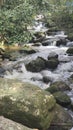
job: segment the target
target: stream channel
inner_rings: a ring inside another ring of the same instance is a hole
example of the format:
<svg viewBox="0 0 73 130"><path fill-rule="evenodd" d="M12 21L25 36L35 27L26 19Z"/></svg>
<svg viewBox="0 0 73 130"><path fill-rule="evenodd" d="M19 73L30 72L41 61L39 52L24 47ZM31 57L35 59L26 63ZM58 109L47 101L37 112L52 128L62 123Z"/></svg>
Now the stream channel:
<svg viewBox="0 0 73 130"><path fill-rule="evenodd" d="M29 55L24 56L26 57L18 58L17 61L11 62L9 63L12 64L16 64L18 61L19 67L19 69L14 68L14 69L10 71L12 72L9 72L5 73L4 77L9 79L13 79L15 78L20 80L24 82L28 82L39 86L41 89L45 89L50 86L51 81L52 82L59 81L63 81L67 83L72 89L71 91L67 91L66 93L70 96L72 102L73 102L73 84L68 81L69 77L73 74L73 55L68 55L66 52L69 47L73 46L73 42L68 41L66 45L64 45L56 46L56 42L61 39L66 39L67 37L68 36L64 34L64 31L56 31L58 32L53 32L53 34L51 35L47 35L46 33L45 37L45 41L49 43L48 45L43 46L42 44L39 46L33 46L33 48L38 51L37 52ZM46 69L39 72L31 72L26 70L25 64L29 63L30 61L35 60L38 56L40 57L44 57L42 58L47 59L47 57L48 57L50 53L54 53L58 54L58 59L60 63L59 64L56 69L52 70L50 69ZM40 32L41 31L45 32L47 29L43 23L41 22L36 22L34 28L33 26L33 30L36 32ZM48 83L44 83L42 80L43 76L48 76L50 80L50 82ZM73 117L73 111L69 110L68 110L72 117ZM32 43L28 44L28 45L32 46L33 43Z"/></svg>

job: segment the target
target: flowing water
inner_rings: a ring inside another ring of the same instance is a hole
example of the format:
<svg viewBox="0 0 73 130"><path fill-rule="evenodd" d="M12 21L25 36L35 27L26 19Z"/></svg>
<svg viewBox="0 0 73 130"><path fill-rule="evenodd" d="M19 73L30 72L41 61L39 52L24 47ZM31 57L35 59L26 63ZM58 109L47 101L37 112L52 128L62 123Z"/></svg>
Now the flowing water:
<svg viewBox="0 0 73 130"><path fill-rule="evenodd" d="M73 44L69 42L68 42L67 46L63 46L57 47L56 45L56 41L63 38L63 39L67 37L67 35L65 35L63 31L60 31L56 32L54 33L56 34L49 36L46 34L45 38L49 41L50 41L50 45L46 46L42 46L42 45L38 47L33 47L38 51L34 54L31 54L21 58L22 59L17 59L22 62L19 63L19 67L18 69L14 68L12 72L7 72L4 76L5 78L9 78L11 79L16 78L24 82L29 82L37 85L41 88L44 89L48 87L49 87L50 83L47 84L42 81L43 76L48 76L51 82L58 81L64 81L71 86L72 90L72 91L66 93L70 96L70 97L73 103L73 84L69 84L68 79L73 73L73 56L68 56L66 52L67 48L68 50L69 45ZM30 62L31 61L35 59L39 56L44 58L45 60L49 56L50 52L54 52L58 54L59 57L58 58L60 62L60 63L56 69L52 71L53 70L47 69L37 73L33 73L29 71L26 70L25 65L25 64ZM41 31L46 32L44 31L48 29L46 28L44 23L43 25L42 22L37 23L36 21L36 25L33 28L34 31L35 29L35 32ZM73 117L73 112L71 111L69 111L72 117Z"/></svg>

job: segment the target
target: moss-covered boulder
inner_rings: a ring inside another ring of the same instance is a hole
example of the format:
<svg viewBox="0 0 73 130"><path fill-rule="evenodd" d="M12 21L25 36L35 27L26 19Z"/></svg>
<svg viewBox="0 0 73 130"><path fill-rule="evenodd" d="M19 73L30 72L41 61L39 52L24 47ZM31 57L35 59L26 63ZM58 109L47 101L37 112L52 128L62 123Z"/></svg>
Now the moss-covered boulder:
<svg viewBox="0 0 73 130"><path fill-rule="evenodd" d="M52 58L47 61L46 62L46 67L50 69L56 69L59 63L58 59L54 58Z"/></svg>
<svg viewBox="0 0 73 130"><path fill-rule="evenodd" d="M35 130L33 129L32 129L17 123L13 121L8 119L1 116L0 117L0 130Z"/></svg>
<svg viewBox="0 0 73 130"><path fill-rule="evenodd" d="M55 99L54 98L50 93L40 89L38 86L35 86L31 84L27 83L19 82L21 81L6 79L0 78L0 115L2 115L17 122L22 123L22 124L32 128L45 129L49 128L51 122L54 116Z"/></svg>
<svg viewBox="0 0 73 130"><path fill-rule="evenodd" d="M64 91L71 90L71 88L65 83L61 81L57 81L53 83L49 86L51 87L46 88L48 89L45 89L51 93L58 92L59 91L63 92Z"/></svg>
<svg viewBox="0 0 73 130"><path fill-rule="evenodd" d="M50 128L47 130L70 130L73 126L73 120L70 115L69 115L67 111L64 110L61 106L57 105L56 106L54 111L55 115L51 124Z"/></svg>
<svg viewBox="0 0 73 130"><path fill-rule="evenodd" d="M53 95L55 98L57 103L64 107L69 107L67 106L71 105L71 101L68 95L64 93L59 91L60 92L57 92L53 93Z"/></svg>
<svg viewBox="0 0 73 130"><path fill-rule="evenodd" d="M68 33L68 38L67 36L68 40L73 41L73 33Z"/></svg>
<svg viewBox="0 0 73 130"><path fill-rule="evenodd" d="M25 65L27 70L33 72L39 72L46 68L45 61L46 63L46 60L40 57L36 57L38 58L34 60Z"/></svg>
<svg viewBox="0 0 73 130"><path fill-rule="evenodd" d="M73 55L73 47L72 47L68 48L69 49L65 52L68 53L66 54Z"/></svg>

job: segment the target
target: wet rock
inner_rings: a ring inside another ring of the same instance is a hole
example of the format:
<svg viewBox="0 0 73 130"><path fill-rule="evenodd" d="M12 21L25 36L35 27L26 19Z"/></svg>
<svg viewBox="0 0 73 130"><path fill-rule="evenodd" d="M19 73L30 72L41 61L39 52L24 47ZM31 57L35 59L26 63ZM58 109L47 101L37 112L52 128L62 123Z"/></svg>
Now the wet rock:
<svg viewBox="0 0 73 130"><path fill-rule="evenodd" d="M1 116L0 117L0 130L35 130L33 129L32 129L17 123L8 119Z"/></svg>
<svg viewBox="0 0 73 130"><path fill-rule="evenodd" d="M64 45L65 46L67 44L68 40L66 39L61 39L56 42L56 46Z"/></svg>
<svg viewBox="0 0 73 130"><path fill-rule="evenodd" d="M49 83L50 81L50 80L49 76L44 76L43 79L44 84L45 83Z"/></svg>
<svg viewBox="0 0 73 130"><path fill-rule="evenodd" d="M48 130L70 130L73 126L73 121L72 117L68 114L68 112L61 107L62 106L56 105L56 107L54 111L55 113L55 115L50 127Z"/></svg>
<svg viewBox="0 0 73 130"><path fill-rule="evenodd" d="M51 45L51 41L49 40L44 40L43 42L42 40L42 45L45 46Z"/></svg>
<svg viewBox="0 0 73 130"><path fill-rule="evenodd" d="M69 39L67 40L73 41L73 33L69 33L67 38Z"/></svg>
<svg viewBox="0 0 73 130"><path fill-rule="evenodd" d="M46 63L46 60L40 57L36 58L38 59L32 61L29 63L25 65L27 70L33 72L39 72L44 69L46 68L45 61Z"/></svg>
<svg viewBox="0 0 73 130"><path fill-rule="evenodd" d="M0 74L3 74L5 71L5 69L1 67L0 68Z"/></svg>
<svg viewBox="0 0 73 130"><path fill-rule="evenodd" d="M68 48L69 49L65 52L68 53L69 55L73 55L73 47L72 47Z"/></svg>
<svg viewBox="0 0 73 130"><path fill-rule="evenodd" d="M69 77L68 81L69 79L69 82L73 84L73 74Z"/></svg>
<svg viewBox="0 0 73 130"><path fill-rule="evenodd" d="M38 32L34 34L34 36L30 42L33 43L42 42L45 38L45 34L43 32L41 33L42 32Z"/></svg>
<svg viewBox="0 0 73 130"><path fill-rule="evenodd" d="M27 126L32 128L45 129L49 128L51 122L54 116L55 99L54 98L51 94L41 89L37 86L28 83L24 83L16 80L4 79L0 78L0 115L4 115L3 116L13 120Z"/></svg>
<svg viewBox="0 0 73 130"><path fill-rule="evenodd" d="M28 54L32 54L37 52L33 49L31 48L27 48L19 50L19 53L24 54L24 53Z"/></svg>
<svg viewBox="0 0 73 130"><path fill-rule="evenodd" d="M58 59L58 54L54 52L50 52L52 53L49 53L48 60L53 59L54 58L55 60L55 58Z"/></svg>
<svg viewBox="0 0 73 130"><path fill-rule="evenodd" d="M73 42L68 42L67 45L69 47L73 47Z"/></svg>
<svg viewBox="0 0 73 130"><path fill-rule="evenodd" d="M51 58L50 60L46 61L46 67L50 69L56 69L59 63L58 59L56 58Z"/></svg>
<svg viewBox="0 0 73 130"><path fill-rule="evenodd" d="M32 46L37 46L37 47L42 45L40 44L42 43L37 42L39 43L33 43Z"/></svg>
<svg viewBox="0 0 73 130"><path fill-rule="evenodd" d="M67 84L61 81L57 81L53 83L52 83L49 88L45 89L48 91L52 93L56 92L61 91L61 92L69 90L70 92L71 89Z"/></svg>
<svg viewBox="0 0 73 130"><path fill-rule="evenodd" d="M57 103L64 107L69 107L70 104L71 106L71 101L68 95L62 92L58 91L58 92L53 93L53 95L55 98Z"/></svg>
<svg viewBox="0 0 73 130"><path fill-rule="evenodd" d="M71 104L71 109L73 112L73 101Z"/></svg>

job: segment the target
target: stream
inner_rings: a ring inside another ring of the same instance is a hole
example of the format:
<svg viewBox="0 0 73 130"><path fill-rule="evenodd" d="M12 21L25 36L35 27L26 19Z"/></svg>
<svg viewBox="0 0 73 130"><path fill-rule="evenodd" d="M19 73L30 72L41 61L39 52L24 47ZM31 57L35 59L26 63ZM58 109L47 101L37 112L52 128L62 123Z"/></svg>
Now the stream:
<svg viewBox="0 0 73 130"><path fill-rule="evenodd" d="M4 76L6 78L11 79L15 79L15 78L20 80L24 82L28 82L39 86L42 89L44 89L50 86L50 82L48 83L47 84L42 81L43 76L48 76L51 82L59 81L63 81L67 83L72 89L71 91L67 92L66 92L70 97L73 103L73 84L70 84L68 80L68 79L73 73L73 55L69 56L66 52L68 48L72 45L73 45L72 42L68 41L69 42L65 45L67 46L62 45L58 46L56 46L56 41L58 41L60 39L64 39L68 36L64 34L64 31L56 31L58 32L54 32L53 35L47 35L46 33L45 37L45 41L49 41L50 43L49 45L45 46L42 45L42 44L39 46L33 46L34 49L38 51L37 52L33 54L27 55L25 57L19 58L14 62L10 62L13 63L17 63L15 62L19 61L19 67L18 69L14 68L11 72L9 71L6 72ZM35 73L26 70L25 64L29 63L30 61L34 60L39 56L45 58L43 59L47 59L47 58L51 52L53 52L57 54L58 54L58 59L60 62L58 66L55 70L51 70L49 69L43 70L39 72L33 72ZM33 28L34 31L37 32L42 31L40 32L45 32L47 29L43 23L41 22L36 22L34 27ZM70 109L69 112L73 118L73 113ZM28 45L32 46L32 43L28 44Z"/></svg>

